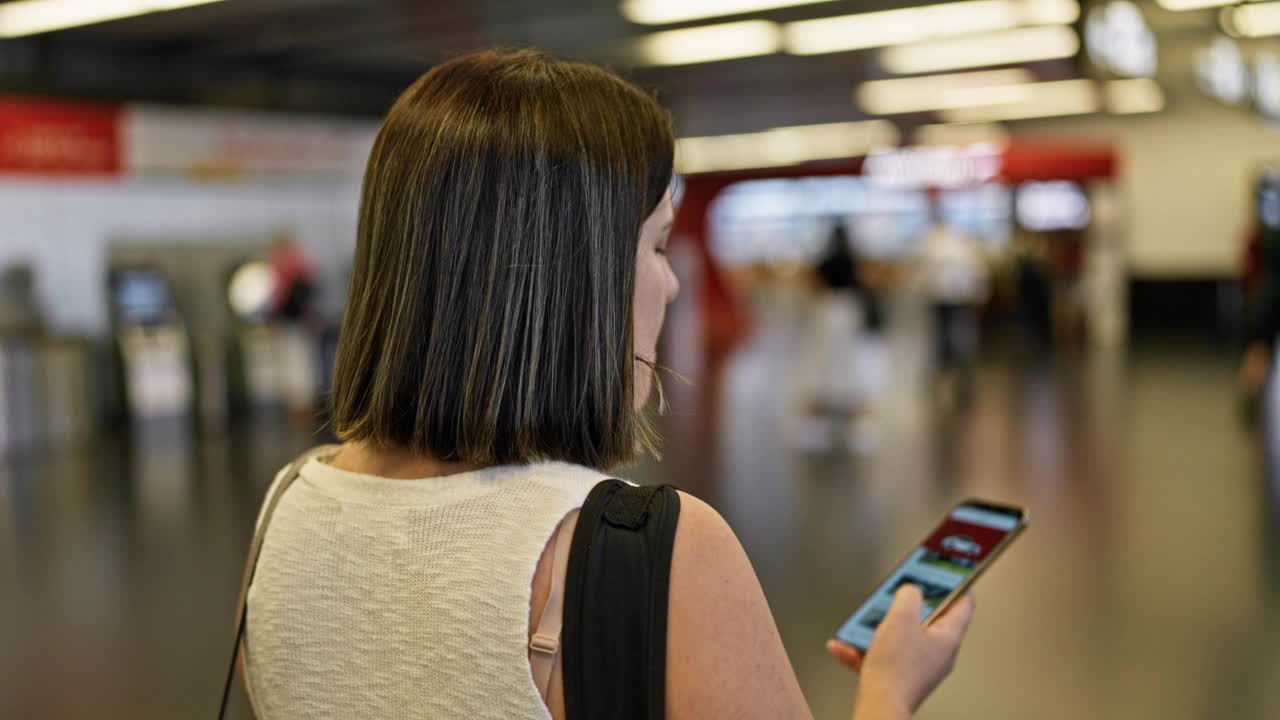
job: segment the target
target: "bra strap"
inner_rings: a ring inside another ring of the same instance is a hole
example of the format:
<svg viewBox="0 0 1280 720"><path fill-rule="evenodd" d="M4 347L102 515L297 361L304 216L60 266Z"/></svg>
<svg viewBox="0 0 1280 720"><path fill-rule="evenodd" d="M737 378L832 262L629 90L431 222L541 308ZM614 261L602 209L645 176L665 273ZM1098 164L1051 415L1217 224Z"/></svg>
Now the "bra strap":
<svg viewBox="0 0 1280 720"><path fill-rule="evenodd" d="M564 584L571 542L578 512L574 510L562 520L554 540L551 586L536 629L530 640L530 662L535 683L545 703L549 701L551 676L559 656L561 631L563 615Z"/></svg>

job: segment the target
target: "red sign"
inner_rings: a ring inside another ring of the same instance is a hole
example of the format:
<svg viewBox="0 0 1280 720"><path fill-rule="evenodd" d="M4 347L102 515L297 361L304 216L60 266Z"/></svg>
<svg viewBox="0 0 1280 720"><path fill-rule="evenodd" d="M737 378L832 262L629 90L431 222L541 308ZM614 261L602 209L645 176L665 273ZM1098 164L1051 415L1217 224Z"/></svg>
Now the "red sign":
<svg viewBox="0 0 1280 720"><path fill-rule="evenodd" d="M1109 145L1066 144L1053 141L1016 141L1004 150L1002 175L1008 182L1020 182L1030 180L1053 180L1057 179L1080 181L1114 179L1119 173L1119 154Z"/></svg>
<svg viewBox="0 0 1280 720"><path fill-rule="evenodd" d="M119 136L120 110L114 105L66 102L0 97L0 173L14 173L48 175L118 175L121 170L121 153Z"/></svg>

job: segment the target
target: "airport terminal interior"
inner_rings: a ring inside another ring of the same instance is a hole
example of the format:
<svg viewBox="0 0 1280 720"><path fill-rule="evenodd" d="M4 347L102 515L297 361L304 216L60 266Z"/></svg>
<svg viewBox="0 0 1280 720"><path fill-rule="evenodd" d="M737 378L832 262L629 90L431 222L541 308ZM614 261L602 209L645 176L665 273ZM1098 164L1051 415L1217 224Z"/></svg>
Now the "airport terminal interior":
<svg viewBox="0 0 1280 720"><path fill-rule="evenodd" d="M1280 333L1280 1L1185 0L270 0L0 0L0 718L171 718L211 716L223 684L244 557L263 496L278 469L306 448L333 441L328 392L351 268L363 171L383 114L405 86L434 65L475 49L529 47L605 66L654 93L675 123L676 215L668 257L681 286L660 338L661 400L650 403L663 448L614 473L642 484L671 483L711 504L735 530L755 569L814 717L848 718L858 679L823 650L845 623L876 625L858 609L954 505L971 497L1024 507L1030 524L975 585L977 612L954 673L917 713L922 720L1271 719L1280 717L1280 391L1271 363ZM963 556L967 537L950 535L942 545Z"/></svg>

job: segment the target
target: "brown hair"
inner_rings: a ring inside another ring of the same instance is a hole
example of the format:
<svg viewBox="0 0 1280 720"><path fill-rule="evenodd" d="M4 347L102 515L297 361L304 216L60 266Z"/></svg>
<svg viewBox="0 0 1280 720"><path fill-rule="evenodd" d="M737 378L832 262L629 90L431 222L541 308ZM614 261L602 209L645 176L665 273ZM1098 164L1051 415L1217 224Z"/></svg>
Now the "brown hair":
<svg viewBox="0 0 1280 720"><path fill-rule="evenodd" d="M661 199L672 176L674 140L669 114L647 93L597 66L561 61L535 51L486 52L461 57L429 70L396 100L377 135L364 178L354 269L336 358L332 422L339 438L407 448L442 459L487 464L559 459L604 469L632 458L639 447L652 447L653 434L646 418L634 408L632 305L638 233Z"/></svg>

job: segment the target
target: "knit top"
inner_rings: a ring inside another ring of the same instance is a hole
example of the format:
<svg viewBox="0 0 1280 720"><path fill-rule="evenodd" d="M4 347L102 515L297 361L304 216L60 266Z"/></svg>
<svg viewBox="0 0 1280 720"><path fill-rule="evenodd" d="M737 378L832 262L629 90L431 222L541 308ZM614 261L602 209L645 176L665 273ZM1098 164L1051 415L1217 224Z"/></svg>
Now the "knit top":
<svg viewBox="0 0 1280 720"><path fill-rule="evenodd" d="M319 459L311 459L282 498L268 527L248 601L245 659L251 701L260 720L287 718L470 719L551 718L531 675L528 646L532 579L542 552L562 517L582 504L591 487L607 477L592 469L559 462L499 467L421 480L392 479L343 471Z"/></svg>

